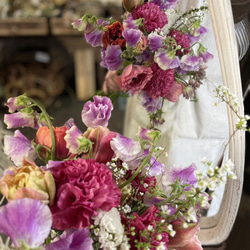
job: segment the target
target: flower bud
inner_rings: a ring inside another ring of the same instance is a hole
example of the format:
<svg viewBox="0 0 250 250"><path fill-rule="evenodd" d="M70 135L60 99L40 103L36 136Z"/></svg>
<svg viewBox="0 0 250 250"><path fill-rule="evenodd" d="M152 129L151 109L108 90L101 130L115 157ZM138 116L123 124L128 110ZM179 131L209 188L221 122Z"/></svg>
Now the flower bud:
<svg viewBox="0 0 250 250"><path fill-rule="evenodd" d="M52 127L54 133L55 139L55 157L57 160L61 160L69 158L71 158L72 154L70 153L68 148L66 146L66 142L64 138L68 129L66 127L62 126L63 127ZM44 160L46 160L50 159L51 155L52 145L52 140L50 131L48 127L44 126L39 128L36 134L36 143L44 147L40 149L38 153Z"/></svg>
<svg viewBox="0 0 250 250"><path fill-rule="evenodd" d="M123 7L124 7L126 11L131 12L135 7L139 5L143 5L144 1L145 0L124 0L122 1Z"/></svg>
<svg viewBox="0 0 250 250"><path fill-rule="evenodd" d="M110 131L109 129L105 127L100 126L96 128L88 128L86 132L82 135L85 137L90 140L93 144L93 151L86 154L82 157L86 159L91 158L98 162L105 163L106 163L111 160L115 152L111 149L110 142L113 138L117 136L117 133L115 132Z"/></svg>

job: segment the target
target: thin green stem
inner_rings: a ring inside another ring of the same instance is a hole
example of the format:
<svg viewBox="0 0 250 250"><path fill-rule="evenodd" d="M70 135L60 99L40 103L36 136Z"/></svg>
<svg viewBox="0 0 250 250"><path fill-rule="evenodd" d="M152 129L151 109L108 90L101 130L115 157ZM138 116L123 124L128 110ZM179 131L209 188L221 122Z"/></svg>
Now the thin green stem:
<svg viewBox="0 0 250 250"><path fill-rule="evenodd" d="M30 102L37 106L40 110L43 115L43 119L44 118L47 125L50 131L52 144L50 160L55 160L55 148L56 150L55 136L51 122L51 121L48 114L45 109L34 100L34 99L27 97L28 100L30 100Z"/></svg>

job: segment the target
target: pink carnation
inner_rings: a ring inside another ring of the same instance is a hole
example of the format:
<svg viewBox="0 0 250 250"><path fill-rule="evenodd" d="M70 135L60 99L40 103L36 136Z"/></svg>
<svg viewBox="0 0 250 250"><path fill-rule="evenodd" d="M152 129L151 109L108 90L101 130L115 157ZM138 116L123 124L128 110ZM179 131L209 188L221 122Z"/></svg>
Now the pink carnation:
<svg viewBox="0 0 250 250"><path fill-rule="evenodd" d="M145 28L147 32L151 32L158 28L162 28L164 25L168 23L168 19L167 16L164 11L161 10L159 6L151 2L147 2L140 6L136 6L133 10L132 13L133 19L145 18Z"/></svg>
<svg viewBox="0 0 250 250"><path fill-rule="evenodd" d="M137 65L132 65L130 64L124 69L122 74L120 78L118 78L119 82L119 85L122 91L126 92L129 91L133 92L133 94L136 94L140 92L151 79L152 75L152 71L150 67L143 66Z"/></svg>
<svg viewBox="0 0 250 250"><path fill-rule="evenodd" d="M179 49L176 51L176 55L180 55L187 54L190 52L190 40L188 35L184 33L182 33L178 30L173 30L169 32L169 36L173 37L176 41L177 45L181 46L181 49ZM185 50L182 50L183 49Z"/></svg>
<svg viewBox="0 0 250 250"><path fill-rule="evenodd" d="M106 165L97 162L92 159L83 159L79 158L76 160L68 160L55 167L50 169L55 180L57 192L55 202L51 209L53 216L53 227L59 230L64 230L72 227L80 229L91 225L91 218L98 214L97 210L100 209L104 211L108 211L120 204L121 192L119 188L113 179L111 172Z"/></svg>
<svg viewBox="0 0 250 250"><path fill-rule="evenodd" d="M122 223L128 228L129 231L133 226L134 228L135 235L133 235L129 234L128 236L130 239L129 244L130 242L131 248L129 249L133 250L137 249L135 246L135 241L140 242L149 242L150 239L150 242L151 248L149 249L157 249L157 245L158 246L163 242L166 249L168 249L167 246L168 246L169 236L167 232L167 223L165 228L164 229L164 225L161 225L162 232L161 233L162 238L160 240L156 238L159 234L158 230L154 229L161 220L162 219L159 215L159 209L153 205L152 205L141 215L136 214L138 213L133 213L133 219L129 220L129 219L124 217L124 215L121 215L122 219ZM153 229L149 238L143 237L142 235L144 230L148 232L148 227L149 225L153 227Z"/></svg>
<svg viewBox="0 0 250 250"><path fill-rule="evenodd" d="M150 82L147 84L143 90L145 90L149 96L153 99L157 99L159 97L167 97L169 93L171 88L175 82L174 75L174 70L172 69L166 70L162 70L155 62L151 67L151 68L153 72L153 77L152 77Z"/></svg>

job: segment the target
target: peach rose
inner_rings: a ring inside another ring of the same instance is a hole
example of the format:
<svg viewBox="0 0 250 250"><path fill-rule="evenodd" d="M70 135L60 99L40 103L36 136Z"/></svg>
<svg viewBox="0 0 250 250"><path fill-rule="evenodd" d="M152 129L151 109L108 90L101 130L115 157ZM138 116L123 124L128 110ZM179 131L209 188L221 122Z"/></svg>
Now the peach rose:
<svg viewBox="0 0 250 250"><path fill-rule="evenodd" d="M4 175L0 180L0 192L9 200L14 200L27 197L42 201L46 204L52 204L54 199L56 190L55 189L55 184L54 179L50 171L45 171L40 168L33 162L24 159L22 166L18 167L12 167L12 166L5 170Z"/></svg>

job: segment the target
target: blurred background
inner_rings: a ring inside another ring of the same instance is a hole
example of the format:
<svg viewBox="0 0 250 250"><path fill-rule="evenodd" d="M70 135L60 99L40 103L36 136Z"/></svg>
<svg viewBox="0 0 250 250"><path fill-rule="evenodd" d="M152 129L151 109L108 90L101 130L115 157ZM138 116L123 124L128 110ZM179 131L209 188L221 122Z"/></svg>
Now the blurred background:
<svg viewBox="0 0 250 250"><path fill-rule="evenodd" d="M76 123L79 127L83 126L80 115L84 102L100 89L106 72L100 65L100 53L99 48L93 48L86 43L82 33L73 29L71 23L85 14L107 17L112 17L119 21L122 14L121 1L113 0L31 0L27 1L17 0L0 0L0 119L0 136L1 142L4 135L9 133L2 122L4 113L7 111L3 104L10 97L25 93L30 96L41 101L51 115L55 119L56 125L60 126L70 117L74 118ZM244 98L245 113L250 114L250 0L231 0L235 22L235 32L238 45L239 59L242 81L242 86ZM250 245L250 152L250 141L248 133L246 139L246 153L244 187L238 215L233 229L226 243L226 250L248 249ZM125 98L119 98L115 106L109 126L111 130L122 133L126 102ZM8 160L0 150L0 172L10 164Z"/></svg>

